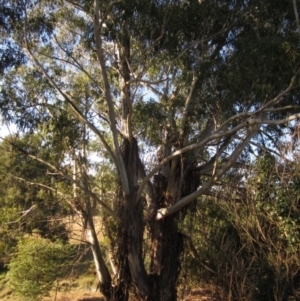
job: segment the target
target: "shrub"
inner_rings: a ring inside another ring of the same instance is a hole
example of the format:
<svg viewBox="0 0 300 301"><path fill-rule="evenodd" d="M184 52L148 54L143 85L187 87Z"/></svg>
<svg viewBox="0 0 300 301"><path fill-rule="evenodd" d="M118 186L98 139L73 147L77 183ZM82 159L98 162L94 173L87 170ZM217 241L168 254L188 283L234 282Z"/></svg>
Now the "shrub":
<svg viewBox="0 0 300 301"><path fill-rule="evenodd" d="M55 280L65 275L69 267L74 253L74 249L71 245L63 244L59 242L51 242L50 240L38 237L26 237L19 241L16 254L11 260L9 264L9 274L10 284L15 292L23 296L28 300L36 300L40 299L40 296L47 295L51 289Z"/></svg>

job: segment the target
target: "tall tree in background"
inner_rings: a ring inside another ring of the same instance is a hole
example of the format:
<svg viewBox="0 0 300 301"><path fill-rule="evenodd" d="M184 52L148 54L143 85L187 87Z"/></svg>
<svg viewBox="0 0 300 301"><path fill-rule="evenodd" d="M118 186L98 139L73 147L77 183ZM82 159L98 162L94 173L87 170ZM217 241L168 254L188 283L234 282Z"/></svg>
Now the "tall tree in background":
<svg viewBox="0 0 300 301"><path fill-rule="evenodd" d="M5 140L0 142L0 157L2 163L0 169L0 232L2 237L0 247L0 269L4 268L9 261L12 255L12 248L16 246L17 240L25 234L38 233L43 237L53 241L58 240L66 242L68 239L68 232L61 218L68 215L70 211L65 202L65 197L67 194L69 185L65 183L65 179L50 176L46 165L41 162L31 159L26 155L29 152L34 155L36 149L39 148L41 141L41 135L24 135L22 139L15 135L8 141ZM51 162L56 156L51 156L50 148L44 145L42 152L39 152L39 157ZM63 196L56 193L57 186L65 192Z"/></svg>
<svg viewBox="0 0 300 301"><path fill-rule="evenodd" d="M1 110L3 118L14 123L24 132L44 131L45 139L52 139L54 151L64 156L64 160L73 162L73 170L39 158L39 153L26 152L29 157L44 163L51 172L73 183L72 207L82 216L92 250L101 290L107 300L128 300L128 290L132 286L141 300L176 300L176 285L180 269L180 258L183 248L183 236L178 230L178 224L187 208L202 195L209 194L211 190L233 167L238 168L258 149L274 148L283 132L295 130L299 113L298 75L299 71L299 40L292 1L195 1L148 1L144 0L128 1L42 1L2 1L1 28L7 45L15 45L15 52L9 52L9 46L1 47L1 69L5 76L1 82ZM110 163L117 179L117 206L95 192L99 185L89 173L88 151L92 140L101 142L101 158ZM117 247L113 266L114 278L110 273L97 238L93 220L94 203L100 204L116 221L119 229L114 243ZM149 232L149 239L143 234Z"/></svg>

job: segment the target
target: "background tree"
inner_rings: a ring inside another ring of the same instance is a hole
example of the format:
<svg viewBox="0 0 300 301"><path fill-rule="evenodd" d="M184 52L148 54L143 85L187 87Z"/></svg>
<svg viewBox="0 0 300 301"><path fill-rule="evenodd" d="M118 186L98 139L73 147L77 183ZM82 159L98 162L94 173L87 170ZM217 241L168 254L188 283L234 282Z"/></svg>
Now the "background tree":
<svg viewBox="0 0 300 301"><path fill-rule="evenodd" d="M9 262L13 248L17 242L25 233L29 234L34 232L39 233L42 237L51 239L53 241L59 239L64 241L68 241L68 231L62 219L64 217L69 214L70 210L60 196L55 193L55 187L64 185L62 181L54 183L53 177L49 176L46 165L37 161L29 159L26 153L36 148L40 147L40 141L38 135L28 135L20 138L16 135L10 139L10 143L4 139L0 145L0 156L2 163L0 170L0 209L1 215L0 226L0 230L2 234L1 246L1 263L2 267ZM45 145L41 157L51 161L49 151ZM23 153L17 150L22 148ZM52 186L52 190L47 189Z"/></svg>
<svg viewBox="0 0 300 301"><path fill-rule="evenodd" d="M70 169L41 158L42 148L34 154L27 152L29 157L45 164L51 171L73 183L73 197L67 200L84 220L87 236L91 246L102 292L107 300L127 300L129 287L133 287L138 297L144 300L176 300L176 286L179 274L184 235L179 232L178 223L184 216L185 210L199 197L212 191L233 167L237 171L257 150L275 147L287 123L293 133L296 123L290 123L299 117L299 91L295 88L298 82L299 62L298 42L292 1L142 1L96 1L66 1L62 3L54 1L10 1L2 4L6 13L4 30L7 36L22 49L27 62L18 68L6 68L0 96L2 116L26 132L40 130L40 124L45 125L43 135L52 139L62 138L56 144L64 161L72 159L74 168ZM92 138L101 142L101 156L111 164L117 180L117 211L108 198L101 199L94 189L98 185L89 172L89 148ZM114 243L116 247L116 275L113 279L106 265L93 223L94 202L101 205L119 226ZM145 239L144 231L149 232L149 240ZM144 250L150 263L146 266ZM48 126L56 123L55 132Z"/></svg>

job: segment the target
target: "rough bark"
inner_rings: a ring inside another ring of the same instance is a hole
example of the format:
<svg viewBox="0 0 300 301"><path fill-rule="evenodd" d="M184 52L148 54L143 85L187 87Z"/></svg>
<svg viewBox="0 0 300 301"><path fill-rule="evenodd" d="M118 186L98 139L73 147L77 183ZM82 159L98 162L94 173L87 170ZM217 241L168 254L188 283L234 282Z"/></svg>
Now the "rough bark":
<svg viewBox="0 0 300 301"><path fill-rule="evenodd" d="M137 189L138 173L140 161L139 159L137 141L133 138L130 140L125 138L122 148L122 155L129 181L130 194L124 194L121 188L119 197L120 203L119 221L118 248L118 258L120 266L121 279L126 283L123 294L126 294L126 291L130 283L136 288L137 294L142 300L146 300L149 294L148 279L143 260L142 251L144 227L143 222L143 204L139 201L136 202L135 198Z"/></svg>
<svg viewBox="0 0 300 301"><path fill-rule="evenodd" d="M152 251L151 262L151 273L150 282L152 295L150 300L169 301L173 301L177 300L177 282L180 270L180 257L183 247L182 237L178 231L178 221L176 216L172 216L160 221L154 221L152 228L152 243L151 247Z"/></svg>
<svg viewBox="0 0 300 301"><path fill-rule="evenodd" d="M156 220L154 215L150 223L151 241L151 247L150 282L152 295L150 300L169 301L173 301L177 300L177 283L181 266L180 258L183 251L183 236L178 230L178 225L180 214L177 213L162 220ZM188 194L195 189L199 184L199 177L196 177L191 166L184 163L184 160L178 160L176 159L172 161L170 175L168 179L161 175L156 175L154 179L154 189L156 210L163 207L172 205L183 195Z"/></svg>

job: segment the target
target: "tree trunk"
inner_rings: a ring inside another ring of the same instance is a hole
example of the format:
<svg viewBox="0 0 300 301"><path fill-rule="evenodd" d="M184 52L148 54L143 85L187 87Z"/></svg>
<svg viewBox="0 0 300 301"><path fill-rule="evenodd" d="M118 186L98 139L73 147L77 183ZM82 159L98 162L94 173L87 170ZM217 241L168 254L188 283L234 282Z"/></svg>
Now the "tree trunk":
<svg viewBox="0 0 300 301"><path fill-rule="evenodd" d="M86 231L88 240L91 247L92 252L96 271L97 276L99 280L99 287L101 292L104 296L107 301L111 300L111 294L112 290L111 283L111 277L105 263L103 258L102 255L99 243L94 226L93 219L93 218L89 213L86 217Z"/></svg>
<svg viewBox="0 0 300 301"><path fill-rule="evenodd" d="M151 282L152 300L167 301L177 301L177 282L180 270L180 255L183 249L183 242L177 226L178 225L177 218L172 216L165 219L165 220L154 222L152 229L152 244L151 248L152 253L151 260Z"/></svg>
<svg viewBox="0 0 300 301"><path fill-rule="evenodd" d="M177 283L180 271L180 257L183 250L183 239L182 234L178 232L179 212L162 220L155 220L155 214L157 209L171 205L183 194L187 194L198 185L196 176L186 170L185 177L182 178L181 160L174 159L172 163L168 179L162 175L154 176L152 203L153 214L148 221L150 226L148 230L151 236L150 275L147 274L143 255L144 232L145 222L143 216L144 203L140 200L136 200L136 193L138 189L138 172L140 162L137 141L133 138L124 140L121 151L129 181L130 193L125 195L120 184L119 197L119 228L116 241L117 249L116 259L118 267L115 286L113 284L102 256L94 227L90 206L86 206L86 226L88 237L92 250L98 276L101 284L100 289L105 296L107 300L118 301L127 301L129 297L129 289L133 288L137 297L141 300L154 301L177 301ZM85 204L89 204L87 199Z"/></svg>
<svg viewBox="0 0 300 301"><path fill-rule="evenodd" d="M78 202L79 210L82 216L87 237L89 243L92 251L95 267L96 273L99 280L99 287L100 291L103 295L107 301L111 300L112 292L112 280L109 272L101 252L99 241L95 229L93 215L93 210L91 204L90 198L85 193L83 196L83 203ZM85 192L89 190L89 184L88 177L86 173L86 166L83 164L80 169L81 169L81 181L83 185ZM74 173L76 177L76 165L74 162ZM84 149L85 152L85 146Z"/></svg>
<svg viewBox="0 0 300 301"><path fill-rule="evenodd" d="M151 238L151 253L150 274L151 272L150 282L152 295L151 300L168 301L173 301L177 300L177 290L176 286L180 270L180 256L183 249L183 243L181 234L178 231L178 215L176 214L161 220L157 221L154 216L150 226ZM168 182L166 178L161 175L155 176L154 188L155 198L156 196L155 204L158 209L171 202L166 197L166 193Z"/></svg>
<svg viewBox="0 0 300 301"><path fill-rule="evenodd" d="M133 138L131 139L125 139L122 148L122 156L128 177L130 189L130 194L123 194L121 187L120 186L119 201L119 224L117 261L119 265L119 278L118 285L120 286L118 290L119 298L124 298L121 300L127 300L129 285L133 285L136 290L137 295L143 300L148 299L149 291L148 277L145 268L142 254L144 226L143 221L143 204L135 199L137 188L139 162L137 141Z"/></svg>

